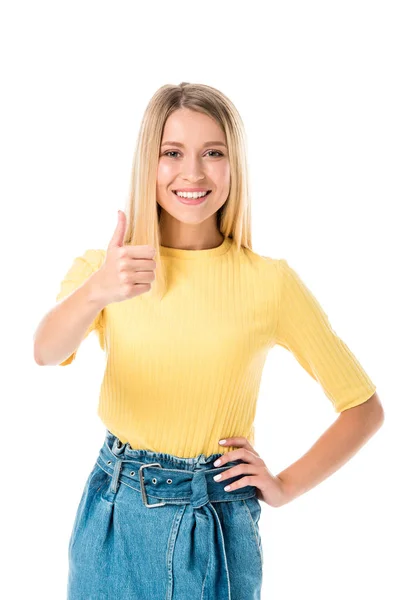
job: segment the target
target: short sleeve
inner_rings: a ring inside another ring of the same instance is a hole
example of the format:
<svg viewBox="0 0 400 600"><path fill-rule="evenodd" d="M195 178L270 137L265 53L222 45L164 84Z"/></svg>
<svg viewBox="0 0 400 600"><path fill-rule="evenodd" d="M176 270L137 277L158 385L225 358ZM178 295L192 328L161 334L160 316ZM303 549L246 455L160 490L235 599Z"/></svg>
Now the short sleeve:
<svg viewBox="0 0 400 600"><path fill-rule="evenodd" d="M279 306L275 337L275 343L289 350L309 375L321 385L326 396L330 399L336 412L340 412L363 403L375 393L376 386L346 344L336 333L332 327L327 315L316 298L297 273L285 259L278 259L279 293Z"/></svg>
<svg viewBox="0 0 400 600"><path fill-rule="evenodd" d="M89 249L83 255L75 258L65 275L60 285L59 291L56 297L56 301L58 302L64 299L83 284L95 271L99 269L103 262L104 258L104 251L100 250L95 250ZM103 320L104 314L102 309L98 314L89 327L84 336L84 340L93 330L97 334L101 348L105 350L104 328L104 324ZM77 348L72 354L59 364L59 366L65 366L72 363L76 359Z"/></svg>

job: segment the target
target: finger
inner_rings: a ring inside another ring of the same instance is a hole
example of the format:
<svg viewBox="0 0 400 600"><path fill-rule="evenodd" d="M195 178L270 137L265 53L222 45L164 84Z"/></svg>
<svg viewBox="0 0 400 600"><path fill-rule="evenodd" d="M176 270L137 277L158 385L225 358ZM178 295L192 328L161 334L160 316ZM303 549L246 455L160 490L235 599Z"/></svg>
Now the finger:
<svg viewBox="0 0 400 600"><path fill-rule="evenodd" d="M254 448L250 443L247 438L241 436L237 436L235 437L226 438L223 440L219 440L219 444L224 446L242 447L247 448L257 456L259 456L259 455ZM221 444L221 442L225 443Z"/></svg>
<svg viewBox="0 0 400 600"><path fill-rule="evenodd" d="M130 244L124 246L128 257L137 259L141 259L145 260L154 258L156 253L154 246L148 245L128 245Z"/></svg>
<svg viewBox="0 0 400 600"><path fill-rule="evenodd" d="M224 491L230 492L249 486L253 486L257 487L257 481L260 479L255 475L246 475L240 478L233 483L229 483L224 486Z"/></svg>
<svg viewBox="0 0 400 600"><path fill-rule="evenodd" d="M245 487L250 486L258 487L257 483L259 479L257 476L255 476L247 475L234 482L229 484L224 487L224 491L228 491L229 492L240 489Z"/></svg>
<svg viewBox="0 0 400 600"><path fill-rule="evenodd" d="M226 453L213 462L214 466L219 467L227 463L238 460L242 460L248 463L255 463L261 461L260 457L249 449L245 448L240 448Z"/></svg>
<svg viewBox="0 0 400 600"><path fill-rule="evenodd" d="M220 440L219 439L219 444L226 446L233 446L242 447L247 445L250 446L249 442L248 442L247 438L238 436L236 437L231 437Z"/></svg>
<svg viewBox="0 0 400 600"><path fill-rule="evenodd" d="M123 262L123 268L132 271L153 271L156 267L156 261L153 259L137 259L133 260L130 258L126 258Z"/></svg>
<svg viewBox="0 0 400 600"><path fill-rule="evenodd" d="M109 249L116 246L121 248L123 245L123 241L125 236L127 225L126 214L122 211L118 211L118 217L117 224L112 237L109 243L108 248Z"/></svg>
<svg viewBox="0 0 400 600"><path fill-rule="evenodd" d="M213 479L218 482L224 482L232 478L237 477L241 475L259 475L259 470L255 464L247 463L242 463L226 470L213 476Z"/></svg>

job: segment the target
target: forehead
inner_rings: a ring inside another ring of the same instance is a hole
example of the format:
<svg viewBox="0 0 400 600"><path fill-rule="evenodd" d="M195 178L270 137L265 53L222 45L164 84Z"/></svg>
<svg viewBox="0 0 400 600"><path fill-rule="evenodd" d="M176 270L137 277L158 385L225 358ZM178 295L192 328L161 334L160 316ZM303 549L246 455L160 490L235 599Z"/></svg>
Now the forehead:
<svg viewBox="0 0 400 600"><path fill-rule="evenodd" d="M192 144L208 142L210 140L220 141L226 143L225 134L217 122L206 114L201 113L188 109L179 109L171 114L165 122L162 140L162 144L166 141L176 141L185 144Z"/></svg>

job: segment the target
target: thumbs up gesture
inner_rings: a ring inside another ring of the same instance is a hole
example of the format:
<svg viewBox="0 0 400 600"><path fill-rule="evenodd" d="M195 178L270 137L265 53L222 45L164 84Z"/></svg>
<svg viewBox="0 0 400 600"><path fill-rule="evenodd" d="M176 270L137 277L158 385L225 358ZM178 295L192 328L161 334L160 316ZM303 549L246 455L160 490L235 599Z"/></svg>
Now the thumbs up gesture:
<svg viewBox="0 0 400 600"><path fill-rule="evenodd" d="M154 259L156 249L151 245L123 245L127 224L125 212L118 211L118 223L108 246L105 260L97 273L97 279L102 289L102 295L106 300L106 304L123 301L147 292L151 289L151 283L155 278L156 263Z"/></svg>

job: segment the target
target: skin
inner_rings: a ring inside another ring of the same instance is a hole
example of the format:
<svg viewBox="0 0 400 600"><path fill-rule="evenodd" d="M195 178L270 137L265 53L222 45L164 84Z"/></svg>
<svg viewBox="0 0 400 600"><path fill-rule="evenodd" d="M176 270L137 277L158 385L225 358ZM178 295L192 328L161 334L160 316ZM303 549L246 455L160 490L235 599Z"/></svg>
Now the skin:
<svg viewBox="0 0 400 600"><path fill-rule="evenodd" d="M161 245L169 247L192 250L210 249L220 245L224 238L217 226L217 211L227 200L230 187L230 168L226 138L224 132L214 120L206 115L184 108L176 111L169 116L165 124L160 150L157 178L157 202L162 208L160 220ZM183 205L171 190L188 187L202 187L213 190L204 202L196 206ZM164 145L166 141L180 142L183 147L172 144ZM208 144L210 141L219 141L225 145Z"/></svg>

